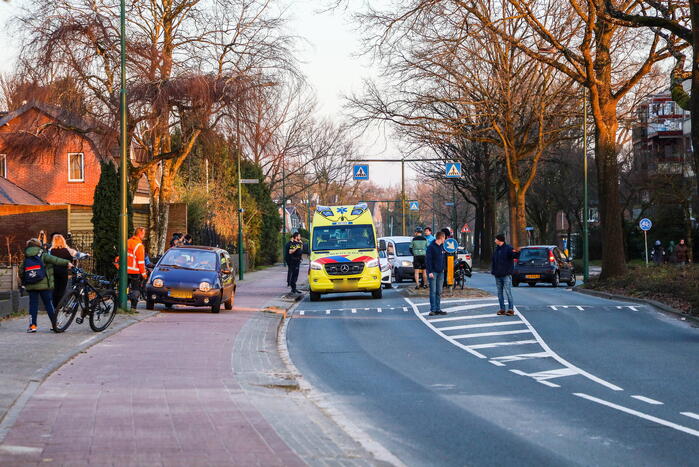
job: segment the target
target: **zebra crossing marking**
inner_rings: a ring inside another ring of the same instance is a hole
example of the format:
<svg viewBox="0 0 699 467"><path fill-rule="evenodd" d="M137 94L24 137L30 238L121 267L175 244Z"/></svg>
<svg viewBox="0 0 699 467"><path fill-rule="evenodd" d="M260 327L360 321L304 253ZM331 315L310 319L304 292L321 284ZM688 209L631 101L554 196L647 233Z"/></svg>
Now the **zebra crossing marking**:
<svg viewBox="0 0 699 467"><path fill-rule="evenodd" d="M444 327L437 328L442 331L465 329L480 328L496 326L519 325L523 324L519 321L506 321L504 322L494 322L482 323L467 325L450 326Z"/></svg>

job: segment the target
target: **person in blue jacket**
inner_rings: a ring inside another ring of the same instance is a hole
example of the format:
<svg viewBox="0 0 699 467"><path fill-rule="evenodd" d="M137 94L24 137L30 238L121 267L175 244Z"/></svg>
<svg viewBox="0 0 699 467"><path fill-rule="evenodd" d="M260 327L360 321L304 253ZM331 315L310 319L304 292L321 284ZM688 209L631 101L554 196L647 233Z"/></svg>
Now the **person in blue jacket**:
<svg viewBox="0 0 699 467"><path fill-rule="evenodd" d="M514 259L519 257L519 251L514 249L505 242L505 236L502 234L498 234L495 239L496 247L492 260L491 274L495 277L500 310L496 313L499 315L506 315L511 316L515 314L512 293L512 275L514 267ZM504 296L506 294L509 306L505 312L505 304Z"/></svg>
<svg viewBox="0 0 699 467"><path fill-rule="evenodd" d="M447 313L441 310L441 292L444 280L444 273L446 266L446 252L443 247L445 236L444 232L438 232L434 241L427 247L425 259L426 268L429 280L430 316L439 315L446 315Z"/></svg>

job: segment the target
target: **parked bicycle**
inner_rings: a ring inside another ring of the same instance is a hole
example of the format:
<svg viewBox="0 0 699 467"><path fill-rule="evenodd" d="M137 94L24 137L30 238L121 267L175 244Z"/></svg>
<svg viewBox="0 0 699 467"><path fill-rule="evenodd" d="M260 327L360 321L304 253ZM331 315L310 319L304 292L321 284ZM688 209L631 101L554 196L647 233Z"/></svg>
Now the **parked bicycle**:
<svg viewBox="0 0 699 467"><path fill-rule="evenodd" d="M454 266L454 287L458 286L462 289L464 288L467 276L469 279L472 275L472 271L468 264L465 260L457 258L456 262Z"/></svg>
<svg viewBox="0 0 699 467"><path fill-rule="evenodd" d="M118 301L116 292L112 282L108 281L105 277L89 273L77 267L72 269L74 276L70 290L61 300L56 309L56 332L65 332L74 320L77 324L81 324L86 316L89 317L89 324L92 330L96 332L104 331L112 322L116 314Z"/></svg>

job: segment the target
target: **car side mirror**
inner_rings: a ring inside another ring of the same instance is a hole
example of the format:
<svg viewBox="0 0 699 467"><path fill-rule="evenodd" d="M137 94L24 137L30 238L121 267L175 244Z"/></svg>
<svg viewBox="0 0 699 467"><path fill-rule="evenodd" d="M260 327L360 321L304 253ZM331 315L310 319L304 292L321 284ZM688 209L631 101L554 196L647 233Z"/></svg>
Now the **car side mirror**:
<svg viewBox="0 0 699 467"><path fill-rule="evenodd" d="M383 240L379 240L379 251L385 251L387 250L387 246L386 241L382 239Z"/></svg>

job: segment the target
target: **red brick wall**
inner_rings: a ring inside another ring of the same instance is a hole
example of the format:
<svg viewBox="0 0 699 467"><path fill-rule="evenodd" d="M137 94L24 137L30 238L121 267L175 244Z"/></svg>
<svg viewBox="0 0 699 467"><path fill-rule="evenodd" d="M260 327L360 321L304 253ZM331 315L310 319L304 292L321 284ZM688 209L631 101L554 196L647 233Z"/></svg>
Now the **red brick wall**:
<svg viewBox="0 0 699 467"><path fill-rule="evenodd" d="M53 120L36 110L32 109L0 128L0 154L7 154L7 179L51 204L67 204L92 205L94 190L100 175L100 164L88 139L76 133L51 127L43 131L41 138L35 138L32 144L27 144L25 149L12 138L19 132L31 130L36 133L37 129ZM84 153L84 182L68 182L68 153Z"/></svg>

